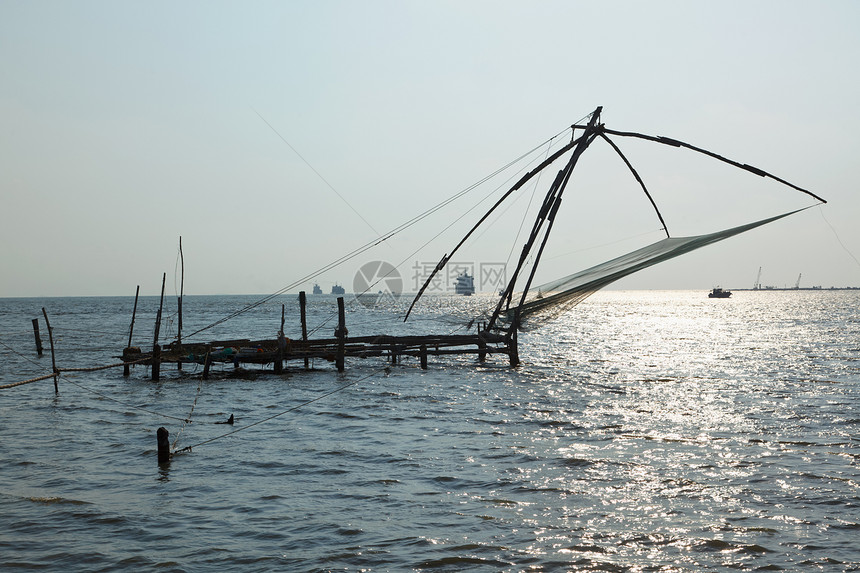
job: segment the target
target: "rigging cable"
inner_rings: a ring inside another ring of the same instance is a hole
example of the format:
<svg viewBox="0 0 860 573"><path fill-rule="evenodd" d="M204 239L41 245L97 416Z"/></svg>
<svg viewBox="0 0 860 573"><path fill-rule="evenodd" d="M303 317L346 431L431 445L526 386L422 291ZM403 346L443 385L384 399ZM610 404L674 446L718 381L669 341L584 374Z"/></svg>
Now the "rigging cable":
<svg viewBox="0 0 860 573"><path fill-rule="evenodd" d="M190 453L192 449L200 446L251 428L294 411L353 386L382 372L390 367L386 367L373 372L353 382L341 386L335 389L287 409L281 412L267 417L247 425L218 436L213 437L203 441L172 452L172 455L189 452Z"/></svg>
<svg viewBox="0 0 860 573"><path fill-rule="evenodd" d="M511 167L558 137L571 128L567 128L524 153L507 164L436 205L380 236L286 286L281 289L222 318L189 334L184 338L189 339L207 330L249 311L298 286L315 278L325 272L333 269L384 242L406 229L435 213Z"/></svg>
<svg viewBox="0 0 860 573"><path fill-rule="evenodd" d="M840 245L860 268L860 260L845 246L836 230L826 217L819 204L819 211L826 224L829 226L835 237L837 241Z"/></svg>
<svg viewBox="0 0 860 573"><path fill-rule="evenodd" d="M348 206L373 232L375 235L379 236L379 232L347 201L345 197L334 188L285 138L258 112L254 110L259 117L306 165Z"/></svg>
<svg viewBox="0 0 860 573"><path fill-rule="evenodd" d="M397 264L393 266L394 270L398 269L410 259L461 220L472 211L482 204L500 189L507 185L515 176L523 171L527 166L520 169L494 188L474 205L464 212L447 226L440 231L421 245ZM365 294L374 288L378 283L386 278L390 275L390 271L371 284L361 293L355 293L357 298L350 302L351 305L355 303L358 297ZM337 312L332 312L319 326L311 330L308 334L312 334L324 326L336 316Z"/></svg>

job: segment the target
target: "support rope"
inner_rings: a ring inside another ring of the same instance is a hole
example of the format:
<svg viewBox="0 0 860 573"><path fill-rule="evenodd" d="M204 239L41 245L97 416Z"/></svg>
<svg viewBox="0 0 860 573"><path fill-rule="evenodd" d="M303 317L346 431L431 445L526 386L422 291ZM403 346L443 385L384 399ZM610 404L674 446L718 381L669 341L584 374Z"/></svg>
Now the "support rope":
<svg viewBox="0 0 860 573"><path fill-rule="evenodd" d="M6 389L15 387L54 377L55 373L46 375L18 382L8 384L0 386L0 389Z"/></svg>
<svg viewBox="0 0 860 573"><path fill-rule="evenodd" d="M548 140L541 143L497 170L429 209L363 245L277 291L225 316L218 320L189 334L184 338L189 339L203 332L251 310L288 291L316 278L320 275L341 265L395 236L399 233L433 214L482 185L489 180L508 169L555 139L571 128L567 128Z"/></svg>
<svg viewBox="0 0 860 573"><path fill-rule="evenodd" d="M198 384L197 392L188 415L177 433L173 444L172 449L175 449L180 436L182 432L185 428L188 425L186 424L191 422L191 417L196 406L198 400L201 393L203 382L202 375Z"/></svg>

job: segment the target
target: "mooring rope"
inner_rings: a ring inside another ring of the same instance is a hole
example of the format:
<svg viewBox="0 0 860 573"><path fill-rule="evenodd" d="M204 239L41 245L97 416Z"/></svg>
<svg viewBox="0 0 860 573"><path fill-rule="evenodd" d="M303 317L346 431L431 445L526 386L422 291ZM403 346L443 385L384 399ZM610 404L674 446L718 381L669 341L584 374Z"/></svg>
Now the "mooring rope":
<svg viewBox="0 0 860 573"><path fill-rule="evenodd" d="M0 389L6 389L15 387L54 377L56 374L48 374L46 375L18 382L2 385L0 385Z"/></svg>
<svg viewBox="0 0 860 573"><path fill-rule="evenodd" d="M194 402L188 416L184 418L156 412L115 398L94 390L78 383L64 376L63 373L70 372L92 372L127 365L133 365L149 360L148 357L134 361L116 363L102 366L86 368L69 368L57 369L57 372L40 376L26 380L3 385L0 385L0 390L12 388L39 381L56 377L81 389L125 407L137 410L163 418L175 420L182 422L184 427L185 424L192 423L191 417L197 402L196 396ZM220 422L196 422L199 424L216 424ZM199 398L200 387L198 387L198 396Z"/></svg>
<svg viewBox="0 0 860 573"><path fill-rule="evenodd" d="M56 373L48 374L34 378L4 385L0 385L0 389L5 389L15 387L50 378L56 376L61 377L62 373L67 372L92 372L127 365L133 365L150 359L147 358L129 362L123 362L102 366L86 368L58 368Z"/></svg>
<svg viewBox="0 0 860 573"><path fill-rule="evenodd" d="M143 358L133 361L116 363L102 366L83 368L64 368L58 369L58 372L91 372L123 366L128 365L133 365L151 360L148 358Z"/></svg>

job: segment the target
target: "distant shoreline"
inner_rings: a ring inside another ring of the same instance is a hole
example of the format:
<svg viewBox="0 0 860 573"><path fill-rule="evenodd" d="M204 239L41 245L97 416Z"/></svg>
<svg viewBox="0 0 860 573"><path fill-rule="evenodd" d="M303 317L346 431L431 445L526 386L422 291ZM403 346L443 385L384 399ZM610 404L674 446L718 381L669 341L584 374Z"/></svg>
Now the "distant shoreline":
<svg viewBox="0 0 860 573"><path fill-rule="evenodd" d="M797 288L791 287L777 287L756 289L752 288L727 288L723 289L733 292L764 292L803 291L820 292L843 291L860 291L860 287L850 286L846 287L801 287ZM133 295L28 295L24 296L0 296L0 300L81 298L134 298ZM709 289L704 288L664 289L655 288L645 289L634 289L630 288L618 289L609 287L600 290L600 292L634 291L638 292L661 291L679 291L698 292ZM206 297L265 297L270 295L264 294L185 294L185 298ZM325 297L334 298L338 296L353 296L353 292L342 295L325 294L321 295L308 294L308 297ZM159 294L141 294L139 298L159 298ZM452 292L440 293L455 298L461 296ZM297 296L298 292L293 293L283 293L278 296ZM480 291L475 294L482 295L493 294L489 291ZM401 296L412 297L416 293L401 293Z"/></svg>
<svg viewBox="0 0 860 573"><path fill-rule="evenodd" d="M832 291L855 290L860 290L860 287L850 287L830 287L826 288L820 287L777 287L755 288L733 288L728 290L741 292L742 291L756 292L761 291L761 292L780 291Z"/></svg>

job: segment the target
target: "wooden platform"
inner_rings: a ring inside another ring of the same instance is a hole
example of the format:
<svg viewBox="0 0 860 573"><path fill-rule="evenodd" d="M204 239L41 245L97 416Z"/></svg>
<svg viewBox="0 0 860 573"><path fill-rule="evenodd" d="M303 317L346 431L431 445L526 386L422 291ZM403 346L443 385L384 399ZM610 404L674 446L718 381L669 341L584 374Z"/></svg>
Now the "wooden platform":
<svg viewBox="0 0 860 573"><path fill-rule="evenodd" d="M274 371L279 372L288 361L320 359L338 363L338 370L344 370L344 359L355 358L385 357L394 364L404 356L419 358L422 369L427 367L427 356L474 354L482 362L489 354L505 354L513 361L516 357L516 351L507 337L499 333L482 332L477 334L457 335L431 335L393 336L385 335L304 340L279 339L269 340L235 339L193 344L179 344L175 343L153 352L143 352L137 347L125 348L122 358L126 362L134 362L151 366L156 361L160 363L193 363L204 365L204 374L208 374L208 366L212 363L233 363L237 368L243 364L273 364Z"/></svg>

